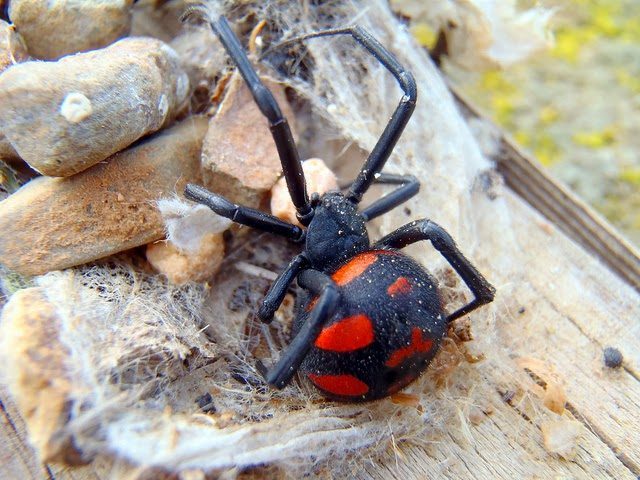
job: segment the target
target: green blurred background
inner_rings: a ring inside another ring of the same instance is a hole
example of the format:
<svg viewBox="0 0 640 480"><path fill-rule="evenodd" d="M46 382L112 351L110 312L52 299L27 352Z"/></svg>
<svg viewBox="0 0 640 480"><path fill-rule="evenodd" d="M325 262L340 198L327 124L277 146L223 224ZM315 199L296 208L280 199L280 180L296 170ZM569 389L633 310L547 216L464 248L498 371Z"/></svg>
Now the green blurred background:
<svg viewBox="0 0 640 480"><path fill-rule="evenodd" d="M453 81L471 101L508 132L558 178L567 184L621 231L636 245L640 245L640 0L605 1L601 0L547 0L540 2L523 2L522 7L542 6L554 9L550 25L556 39L552 48L508 69L471 73L444 62L444 69ZM410 25L417 39L426 45L433 45L435 35L418 22Z"/></svg>

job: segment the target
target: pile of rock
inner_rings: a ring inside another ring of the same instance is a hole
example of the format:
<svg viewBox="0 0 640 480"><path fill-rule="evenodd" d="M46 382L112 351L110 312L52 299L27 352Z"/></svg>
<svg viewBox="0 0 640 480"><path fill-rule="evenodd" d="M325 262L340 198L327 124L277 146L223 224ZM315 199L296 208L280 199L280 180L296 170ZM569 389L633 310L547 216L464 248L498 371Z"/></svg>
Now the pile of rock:
<svg viewBox="0 0 640 480"><path fill-rule="evenodd" d="M30 166L33 179L0 203L0 263L7 269L28 277L78 265L146 244L149 262L175 282L209 279L219 267L223 246L219 221L217 231L201 232L202 243L195 247L165 243L166 228L157 202L164 197L181 196L185 184L193 181L246 206L265 207L270 191L281 174L280 162L267 125L239 76L222 75L226 55L212 33L203 28L187 27L178 31L174 23L183 8L182 2L139 2L134 6L132 0L75 3L32 0L11 0L8 11L11 24L0 20L0 165L18 170ZM194 115L194 98L204 92L218 102L215 109L209 99L206 111ZM268 82L286 113L292 117L280 86ZM218 259L203 262L203 256ZM165 38L152 38L143 33Z"/></svg>

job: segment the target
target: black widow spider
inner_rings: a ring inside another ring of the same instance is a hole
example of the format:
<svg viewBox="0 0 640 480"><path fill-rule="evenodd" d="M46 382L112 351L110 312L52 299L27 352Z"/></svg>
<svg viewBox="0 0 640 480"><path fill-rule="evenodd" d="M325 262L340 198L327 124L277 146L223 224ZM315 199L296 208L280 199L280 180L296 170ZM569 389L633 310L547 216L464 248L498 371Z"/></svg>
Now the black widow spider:
<svg viewBox="0 0 640 480"><path fill-rule="evenodd" d="M300 38L349 34L393 74L404 93L388 124L355 180L344 194L339 191L308 197L301 162L288 124L272 94L261 82L226 19L221 17L207 20L241 73L261 111L267 119L278 151L289 192L303 229L263 212L238 205L197 185L189 184L185 190L185 196L238 223L305 243L305 250L295 257L273 283L256 314L265 323L271 322L290 285L295 279L303 290L297 303L291 341L276 364L268 369L258 360L258 368L268 384L280 389L287 385L298 369L327 396L335 400L356 401L377 399L398 391L417 378L435 355L448 323L493 300L495 290L463 255L445 230L428 219L413 221L371 245L364 223L402 204L418 192L420 184L415 177L380 173L414 110L417 94L414 78L375 38L358 26L318 32ZM474 295L472 302L445 316L435 280L417 262L397 251L405 246L423 240L429 240L461 277ZM358 205L363 195L373 183L393 184L399 187L360 211Z"/></svg>

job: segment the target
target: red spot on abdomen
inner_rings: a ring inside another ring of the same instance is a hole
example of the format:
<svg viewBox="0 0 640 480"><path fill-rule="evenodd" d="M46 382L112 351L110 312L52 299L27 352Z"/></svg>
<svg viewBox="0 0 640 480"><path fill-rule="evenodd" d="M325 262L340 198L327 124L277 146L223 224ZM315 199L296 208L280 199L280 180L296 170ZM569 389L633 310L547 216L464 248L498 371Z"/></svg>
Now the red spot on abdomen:
<svg viewBox="0 0 640 480"><path fill-rule="evenodd" d="M364 252L354 257L336 271L331 277L337 285L342 286L352 281L360 275L371 265L375 262L378 256L377 252Z"/></svg>
<svg viewBox="0 0 640 480"><path fill-rule="evenodd" d="M365 347L373 342L375 335L371 319L366 314L359 314L343 319L322 330L314 343L318 348L338 352L346 352L356 350Z"/></svg>
<svg viewBox="0 0 640 480"><path fill-rule="evenodd" d="M406 277L400 277L387 288L387 292L390 296L394 296L398 294L407 294L412 290L412 286L409 282Z"/></svg>
<svg viewBox="0 0 640 480"><path fill-rule="evenodd" d="M308 374L308 376L315 385L324 390L337 395L346 396L360 396L366 394L369 390L368 385L355 377L347 374L339 375L322 375Z"/></svg>
<svg viewBox="0 0 640 480"><path fill-rule="evenodd" d="M385 363L386 366L393 368L399 365L408 358L416 354L429 352L433 345L433 341L429 338L422 340L422 331L417 327L412 328L412 337L411 344L405 347L400 348L393 352L389 358Z"/></svg>

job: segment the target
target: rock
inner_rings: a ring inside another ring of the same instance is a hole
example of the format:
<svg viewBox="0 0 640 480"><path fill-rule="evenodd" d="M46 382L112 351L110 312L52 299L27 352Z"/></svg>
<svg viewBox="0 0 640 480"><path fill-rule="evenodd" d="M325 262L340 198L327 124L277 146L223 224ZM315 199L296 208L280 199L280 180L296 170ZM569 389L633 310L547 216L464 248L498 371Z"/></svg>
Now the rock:
<svg viewBox="0 0 640 480"><path fill-rule="evenodd" d="M335 175L326 165L321 159L315 158L304 161L302 164L309 195L317 192L320 196L328 191L338 189L337 179ZM281 177L271 190L271 213L282 220L301 226L296 217L296 210L291 200L284 177Z"/></svg>
<svg viewBox="0 0 640 480"><path fill-rule="evenodd" d="M80 2L64 1L52 2L48 0L11 0L9 8L9 17L25 40L30 54L37 58L52 60L69 54L102 48L127 35L131 25L131 7L134 0L114 0L94 2Z"/></svg>
<svg viewBox="0 0 640 480"><path fill-rule="evenodd" d="M78 453L73 446L72 439L62 433L68 418L70 406L68 399L72 387L65 359L70 355L65 346L59 341L60 319L55 307L46 298L43 289L37 287L21 290L14 294L3 309L0 324L0 349L3 363L12 367L4 369L6 383L27 426L30 440L39 453L41 462L57 461L67 463L79 463Z"/></svg>
<svg viewBox="0 0 640 480"><path fill-rule="evenodd" d="M199 163L202 139L207 127L207 120L201 117L193 117L113 156L107 161L70 178L55 178L41 177L32 181L0 204L0 263L23 275L35 275L80 264L140 245L151 243L164 237L163 222L154 202L175 192L181 192L187 182L200 182Z"/></svg>
<svg viewBox="0 0 640 480"><path fill-rule="evenodd" d="M84 170L126 147L141 137L168 124L187 102L189 93L188 77L179 65L177 56L173 50L161 41L147 38L128 38L101 50L66 57L56 62L26 62L10 67L0 75L0 128L19 155L37 171L50 176L68 176Z"/></svg>
<svg viewBox="0 0 640 480"><path fill-rule="evenodd" d="M202 282L211 279L218 271L224 257L224 241L222 233L232 224L231 220L216 214L203 205L183 201L175 198L162 200L157 203L167 232L167 240L148 245L146 253L148 260L153 267L168 278L170 282L180 285L190 281Z"/></svg>
<svg viewBox="0 0 640 480"><path fill-rule="evenodd" d="M217 113L211 120L203 145L202 167L205 186L212 191L225 197L238 204L255 208L264 203L268 193L280 176L282 171L278 154L266 119L261 113L239 74L235 74L229 83L226 95ZM273 93L287 119L292 123L293 115L284 96L282 86L263 80Z"/></svg>
<svg viewBox="0 0 640 480"><path fill-rule="evenodd" d="M222 233L210 233L202 236L199 248L194 251L186 251L178 249L174 244L168 241L154 243L147 246L146 255L148 261L155 269L167 277L170 282L179 285L192 281L201 282L211 279L218 271L224 257L224 242Z"/></svg>
<svg viewBox="0 0 640 480"><path fill-rule="evenodd" d="M26 61L29 57L26 48L26 46L21 36L15 31L15 27L0 19L0 73L10 66L14 64Z"/></svg>

